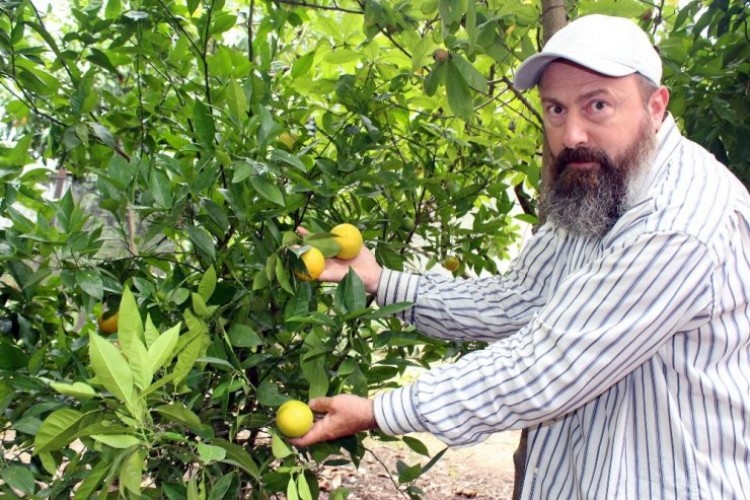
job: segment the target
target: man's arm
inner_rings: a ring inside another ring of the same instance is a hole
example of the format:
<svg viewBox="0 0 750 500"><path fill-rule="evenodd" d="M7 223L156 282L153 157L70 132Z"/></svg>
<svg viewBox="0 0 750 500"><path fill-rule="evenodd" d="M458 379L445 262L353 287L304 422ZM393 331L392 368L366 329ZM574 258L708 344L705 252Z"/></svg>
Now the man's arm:
<svg viewBox="0 0 750 500"><path fill-rule="evenodd" d="M377 293L377 301L380 306L401 302L411 302L413 306L399 313L399 319L414 325L422 333L435 338L450 340L466 340L495 341L515 333L528 323L534 314L546 304L546 285L555 269L554 261L562 244L552 228L541 229L526 245L518 257L514 259L506 275L462 280L435 273L420 275L384 269L380 275Z"/></svg>
<svg viewBox="0 0 750 500"><path fill-rule="evenodd" d="M712 306L711 277L714 263L704 245L689 235L659 233L643 235L630 244L615 250L568 277L529 324L517 334L466 355L457 362L427 371L414 384L377 394L373 408L378 427L387 434L403 434L426 430L450 445L467 445L482 441L491 433L543 423L573 410L594 399L652 356L691 318ZM370 413L363 419L358 408L369 405L368 399L355 397L363 405L337 405L337 420L329 420L331 427L320 433L314 428L304 442L310 444L329 436L341 436L364 429L361 424L352 428L349 423L369 421Z"/></svg>
<svg viewBox="0 0 750 500"><path fill-rule="evenodd" d="M705 246L690 235L658 233L643 235L631 244L613 251L567 278L530 323L518 334L466 355L456 363L432 369L411 385L379 394L375 399L375 412L379 428L387 434L402 434L426 430L451 445L467 445L481 441L493 432L526 427L554 419L591 401L655 354L685 322L711 306L710 277L714 264Z"/></svg>

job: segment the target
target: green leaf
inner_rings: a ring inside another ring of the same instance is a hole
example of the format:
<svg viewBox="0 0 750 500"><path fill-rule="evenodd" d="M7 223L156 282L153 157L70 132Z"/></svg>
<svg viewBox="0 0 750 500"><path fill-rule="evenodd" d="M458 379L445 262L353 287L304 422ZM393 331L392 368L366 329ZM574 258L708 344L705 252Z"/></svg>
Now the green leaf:
<svg viewBox="0 0 750 500"><path fill-rule="evenodd" d="M153 344L159 337L159 332L152 320L150 314L147 314L146 321L144 327L144 338L147 348L150 348Z"/></svg>
<svg viewBox="0 0 750 500"><path fill-rule="evenodd" d="M278 163L285 163L296 168L302 172L306 174L307 169L303 162L298 158L287 152L279 149L271 151L270 159Z"/></svg>
<svg viewBox="0 0 750 500"><path fill-rule="evenodd" d="M230 115L236 120L240 122L247 117L248 105L247 98L243 88L237 81L233 79L228 83L226 91L225 100Z"/></svg>
<svg viewBox="0 0 750 500"><path fill-rule="evenodd" d="M122 5L121 0L107 0L105 11L105 19L116 19L121 15L122 11Z"/></svg>
<svg viewBox="0 0 750 500"><path fill-rule="evenodd" d="M277 432L272 432L272 453L275 458L280 459L288 456L292 454L293 452L289 444L282 438L281 438Z"/></svg>
<svg viewBox="0 0 750 500"><path fill-rule="evenodd" d="M136 340L143 340L143 324L135 298L129 288L125 286L120 302L118 313L118 325L117 336L123 353L127 356L131 356L131 344Z"/></svg>
<svg viewBox="0 0 750 500"><path fill-rule="evenodd" d="M125 493L123 489L140 496L142 480L143 480L143 467L146 454L145 450L135 449L126 456L122 463L120 470L119 479L121 484L120 489L121 494Z"/></svg>
<svg viewBox="0 0 750 500"><path fill-rule="evenodd" d="M175 388L179 387L179 386L192 369L202 350L204 345L204 335L200 334L195 336L180 352L176 363L173 369L174 378L173 381Z"/></svg>
<svg viewBox="0 0 750 500"><path fill-rule="evenodd" d="M256 395L259 403L264 406L273 407L281 404L289 398L279 393L278 388L275 384L267 380L265 380L258 386Z"/></svg>
<svg viewBox="0 0 750 500"><path fill-rule="evenodd" d="M24 467L17 465L10 465L0 471L0 476L7 486L27 495L33 495L36 487L34 475L28 467Z"/></svg>
<svg viewBox="0 0 750 500"><path fill-rule="evenodd" d="M209 314L209 312L205 301L201 295L197 293L191 293L192 301L192 308L196 315L202 318L206 318Z"/></svg>
<svg viewBox="0 0 750 500"><path fill-rule="evenodd" d="M419 454L426 456L431 456L427 447L423 442L418 439L408 436L403 436L402 440L410 449Z"/></svg>
<svg viewBox="0 0 750 500"><path fill-rule="evenodd" d="M202 443L198 443L197 448L198 454L203 464L208 465L215 462L223 460L226 456L226 450L218 446L214 446Z"/></svg>
<svg viewBox="0 0 750 500"><path fill-rule="evenodd" d="M440 0L439 5L439 12L444 26L448 27L458 23L466 12L466 0Z"/></svg>
<svg viewBox="0 0 750 500"><path fill-rule="evenodd" d="M220 34L232 28L236 25L237 21L237 16L232 14L227 13L219 13L214 19L211 30L211 34L215 35Z"/></svg>
<svg viewBox="0 0 750 500"><path fill-rule="evenodd" d="M23 352L21 349L0 339L0 370L15 371L27 366L29 359Z"/></svg>
<svg viewBox="0 0 750 500"><path fill-rule="evenodd" d="M461 54L454 54L451 58L451 62L470 87L480 92L484 93L488 93L488 86L486 77L481 73L468 61Z"/></svg>
<svg viewBox="0 0 750 500"><path fill-rule="evenodd" d="M34 454L37 455L44 452L55 451L60 449L72 441L81 426L86 414L80 412L69 408L63 408L52 413L45 419L35 437L34 444Z"/></svg>
<svg viewBox="0 0 750 500"><path fill-rule="evenodd" d="M311 359L305 360L301 363L302 372L309 383L308 395L310 399L325 396L329 388L329 375L326 366L324 355L319 355Z"/></svg>
<svg viewBox="0 0 750 500"><path fill-rule="evenodd" d="M295 293L289 279L289 274L281 259L277 259L275 265L275 275L277 280L279 284L287 293L291 294Z"/></svg>
<svg viewBox="0 0 750 500"><path fill-rule="evenodd" d="M53 389L62 394L68 396L84 401L95 397L97 394L93 387L83 382L66 383L58 382L51 382L50 385Z"/></svg>
<svg viewBox="0 0 750 500"><path fill-rule="evenodd" d="M90 47L91 53L85 58L89 61L104 69L108 70L116 75L118 74L118 70L112 63L110 59L105 52L100 50L95 47Z"/></svg>
<svg viewBox="0 0 750 500"><path fill-rule="evenodd" d="M195 100L193 110L193 118L195 126L196 137L199 145L208 150L213 150L216 130L213 116L209 107L200 100Z"/></svg>
<svg viewBox="0 0 750 500"><path fill-rule="evenodd" d="M216 287L217 279L216 272L212 264L206 271L203 275L199 284L198 288L198 292L201 298L206 302L208 302L214 292Z"/></svg>
<svg viewBox="0 0 750 500"><path fill-rule="evenodd" d="M284 197L282 191L276 186L270 183L260 176L254 176L250 178L251 184L258 194L265 199L282 207L286 206L285 205Z"/></svg>
<svg viewBox="0 0 750 500"><path fill-rule="evenodd" d="M334 303L337 309L345 313L352 313L366 308L366 292L363 283L356 273L350 267L347 274L337 287L334 299Z"/></svg>
<svg viewBox="0 0 750 500"><path fill-rule="evenodd" d="M477 24L476 0L467 0L467 9L465 19L466 19L464 27L469 39L469 50L473 51L475 47L478 35Z"/></svg>
<svg viewBox="0 0 750 500"><path fill-rule="evenodd" d="M297 477L297 487L301 500L313 500L313 496L306 478L304 473L300 473Z"/></svg>
<svg viewBox="0 0 750 500"><path fill-rule="evenodd" d="M463 76L457 68L452 59L448 59L445 85L446 84L448 103L451 109L456 116L466 122L470 122L474 112L471 91L469 86Z"/></svg>
<svg viewBox="0 0 750 500"><path fill-rule="evenodd" d="M150 347L147 354L151 368L152 375L163 367L165 363L175 355L175 348L177 345L181 325L178 324L159 335Z"/></svg>
<svg viewBox="0 0 750 500"><path fill-rule="evenodd" d="M434 63L430 72L425 80L425 95L431 96L435 94L440 85L445 83L447 72L447 62L437 62Z"/></svg>
<svg viewBox="0 0 750 500"><path fill-rule="evenodd" d="M310 399L326 395L330 386L329 376L326 365L326 355L332 350L322 342L315 333L311 333L306 336L304 341L305 349L301 357L300 364L303 376L309 383L308 395Z"/></svg>
<svg viewBox="0 0 750 500"><path fill-rule="evenodd" d="M97 491L102 487L102 483L113 465L111 462L99 461L88 474L85 478L77 487L74 495L75 500L88 500Z"/></svg>
<svg viewBox="0 0 750 500"><path fill-rule="evenodd" d="M159 406L153 409L155 411L164 416L167 420L184 426L191 430L198 429L202 424L200 418L192 411L181 403L176 402L171 404Z"/></svg>
<svg viewBox="0 0 750 500"><path fill-rule="evenodd" d="M134 436L122 434L116 434L112 435L108 434L93 434L89 436L95 440L113 448L120 449L130 448L139 444L140 440Z"/></svg>
<svg viewBox="0 0 750 500"><path fill-rule="evenodd" d="M392 316L398 313L413 307L414 304L410 302L400 302L380 307L374 310L365 317L372 319L378 319L386 317Z"/></svg>
<svg viewBox="0 0 750 500"><path fill-rule="evenodd" d="M0 157L0 165L23 167L29 162L29 157L30 145L33 138L33 134L27 134L20 138L14 147L8 151L3 151L3 153Z"/></svg>
<svg viewBox="0 0 750 500"><path fill-rule="evenodd" d="M235 347L248 347L250 348L263 345L263 341L259 335L251 326L234 322L227 334L230 344Z"/></svg>
<svg viewBox="0 0 750 500"><path fill-rule="evenodd" d="M134 388L133 375L127 362L118 349L109 342L93 332L90 336L89 354L92 368L96 376L97 382L110 392L120 401L131 406L134 399Z"/></svg>
<svg viewBox="0 0 750 500"><path fill-rule="evenodd" d="M201 227L188 225L186 228L190 239L198 250L212 262L216 260L216 247L214 239L211 236L205 229Z"/></svg>
<svg viewBox="0 0 750 500"><path fill-rule="evenodd" d="M298 493L297 486L294 476L290 474L289 480L287 484L286 497L287 500L300 500Z"/></svg>
<svg viewBox="0 0 750 500"><path fill-rule="evenodd" d="M103 283L100 273L95 269L90 268L86 269L80 269L76 271L76 281L79 287L86 293L97 300L101 300L103 297Z"/></svg>
<svg viewBox="0 0 750 500"><path fill-rule="evenodd" d="M431 460L423 467L422 472L423 473L425 473L433 467L442 457L449 449L449 447L445 447L439 452L433 456Z"/></svg>
<svg viewBox="0 0 750 500"><path fill-rule="evenodd" d="M409 466L399 459L397 462L398 480L400 484L403 484L411 482L418 478L422 473L422 468L420 464Z"/></svg>
<svg viewBox="0 0 750 500"><path fill-rule="evenodd" d="M234 472L223 475L218 481L213 484L209 494L208 500L222 500L226 498L232 498L235 496L230 494L230 489L236 489L239 482L238 475Z"/></svg>
<svg viewBox="0 0 750 500"><path fill-rule="evenodd" d="M252 477L257 480L260 478L260 472L258 467L246 449L238 445L222 439L213 439L210 444L223 448L227 452L225 457L221 460L222 462L238 466L246 472Z"/></svg>
<svg viewBox="0 0 750 500"><path fill-rule="evenodd" d="M130 351L128 355L128 363L133 376L134 386L141 390L145 389L150 385L153 378L153 374L151 362L145 345L141 340L136 338L130 343Z"/></svg>
<svg viewBox="0 0 750 500"><path fill-rule="evenodd" d="M291 70L291 77L294 79L307 75L312 67L315 55L315 51L310 51L303 55L298 58L294 63Z"/></svg>

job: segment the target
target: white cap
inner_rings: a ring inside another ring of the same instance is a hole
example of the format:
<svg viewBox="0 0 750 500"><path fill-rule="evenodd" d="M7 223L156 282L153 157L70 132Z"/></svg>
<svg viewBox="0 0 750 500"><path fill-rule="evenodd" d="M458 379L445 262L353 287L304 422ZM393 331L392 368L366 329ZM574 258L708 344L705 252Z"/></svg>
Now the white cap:
<svg viewBox="0 0 750 500"><path fill-rule="evenodd" d="M542 51L526 59L517 70L514 81L516 88L522 90L530 88L537 84L546 66L557 59L564 59L604 75L618 77L639 73L659 86L662 74L662 61L646 33L635 23L628 19L598 14L591 14L574 20L553 35L545 45Z"/></svg>

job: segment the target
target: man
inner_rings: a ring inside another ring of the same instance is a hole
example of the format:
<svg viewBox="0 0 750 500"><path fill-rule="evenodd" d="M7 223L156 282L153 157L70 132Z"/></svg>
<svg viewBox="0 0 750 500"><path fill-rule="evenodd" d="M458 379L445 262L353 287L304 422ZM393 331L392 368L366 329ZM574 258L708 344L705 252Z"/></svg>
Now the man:
<svg viewBox="0 0 750 500"><path fill-rule="evenodd" d="M345 395L311 401L313 409L324 414L307 435L291 442L306 445L377 427L391 435L427 430L453 446L476 444L494 432L525 428L530 432L521 497L543 499L750 498L750 278L750 198L745 188L705 150L681 136L666 109L670 94L661 84L661 63L646 34L630 20L593 14L576 20L552 37L542 52L522 63L515 77L520 90L539 85L547 145L553 157L539 199L547 219L503 277L455 281L439 275L418 275L381 269L369 251L348 262L330 261L321 279L339 281L350 264L381 305L410 300L415 305L400 315L422 332L437 338L483 340L491 343L450 365L432 369L411 385L378 394L373 400Z"/></svg>

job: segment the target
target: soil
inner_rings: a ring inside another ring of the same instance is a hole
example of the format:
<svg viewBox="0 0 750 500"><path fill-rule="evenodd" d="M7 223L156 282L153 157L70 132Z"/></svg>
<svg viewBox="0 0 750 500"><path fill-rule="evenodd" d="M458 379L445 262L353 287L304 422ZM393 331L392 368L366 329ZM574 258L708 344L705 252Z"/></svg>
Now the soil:
<svg viewBox="0 0 750 500"><path fill-rule="evenodd" d="M427 500L459 500L466 499L489 500L510 500L512 496L514 471L512 456L518 444L520 432L505 432L494 435L485 442L467 448L450 448L435 465L417 479L412 485L421 490L418 497ZM417 464L426 465L431 458L414 452L401 442L385 442L369 439L364 442L367 452L358 469L353 466L329 467L323 470L320 479L322 500L328 499L327 493L341 487L350 491L347 500L373 500L406 499L410 498L406 491L407 485L398 485L397 463L401 461L410 466ZM444 444L427 434L412 435L426 444L432 456L444 448Z"/></svg>

